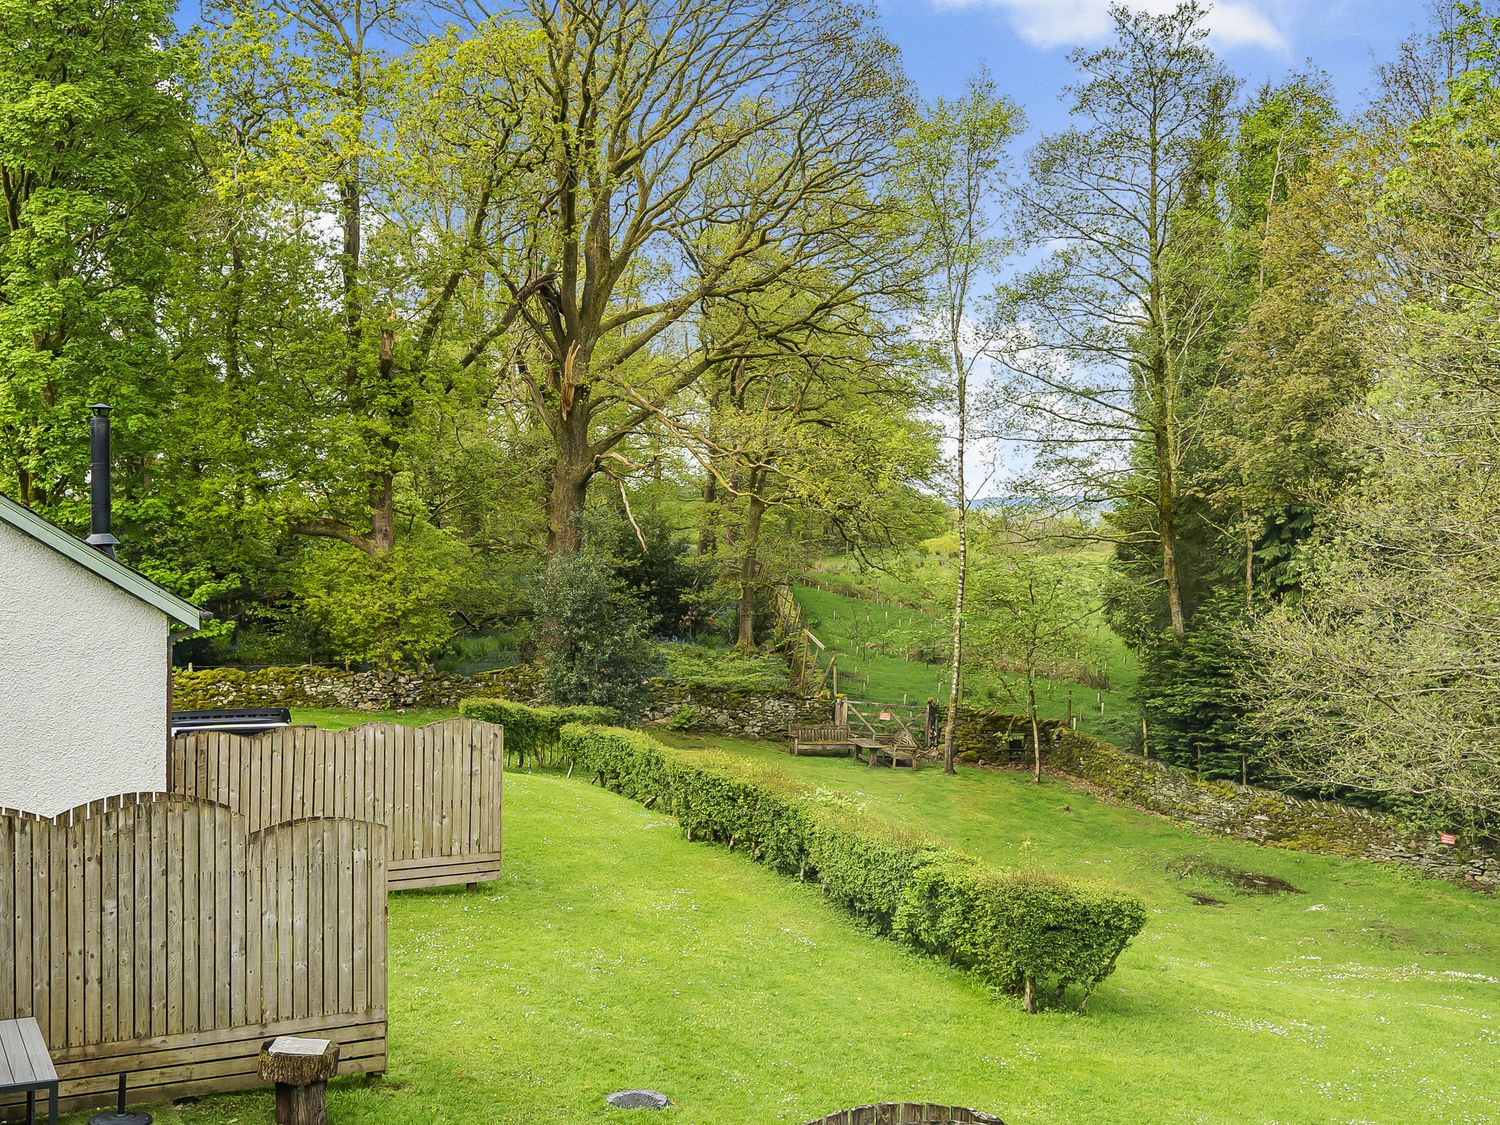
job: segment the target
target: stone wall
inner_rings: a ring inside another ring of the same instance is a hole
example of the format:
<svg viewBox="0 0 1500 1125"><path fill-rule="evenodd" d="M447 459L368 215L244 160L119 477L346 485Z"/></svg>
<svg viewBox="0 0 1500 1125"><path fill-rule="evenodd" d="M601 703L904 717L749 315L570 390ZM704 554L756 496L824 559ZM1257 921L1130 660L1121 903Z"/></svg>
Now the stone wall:
<svg viewBox="0 0 1500 1125"><path fill-rule="evenodd" d="M659 681L654 686L653 699L643 718L645 722L668 725L676 729L749 738L785 739L789 724L831 722L832 706L828 700L810 700L791 692L760 692L724 689Z"/></svg>
<svg viewBox="0 0 1500 1125"><path fill-rule="evenodd" d="M456 706L461 698L493 690L493 677L467 677L432 673L372 671L351 672L313 665L291 667L176 669L173 674L173 707L179 709L221 708L267 706L330 708L370 711Z"/></svg>
<svg viewBox="0 0 1500 1125"><path fill-rule="evenodd" d="M540 671L535 666L517 665L470 677L424 673L354 672L309 665L292 667L179 669L174 672L174 707L184 709L264 706L321 707L374 711L429 707L455 707L462 698L478 695L492 695L532 705L544 702ZM809 701L793 693L731 690L658 681L653 686L653 699L642 721L674 725L678 729L753 738L784 737L789 723L828 722L832 705L826 701Z"/></svg>
<svg viewBox="0 0 1500 1125"><path fill-rule="evenodd" d="M1444 846L1435 834L1415 831L1398 818L1332 802L1303 798L1233 782L1199 780L1186 770L1127 752L1051 721L1042 723L1044 770L1074 778L1092 792L1119 802L1184 821L1205 830L1264 845L1338 856L1399 863L1421 869L1424 873L1488 889L1500 886L1500 855L1467 842ZM961 712L956 742L969 760L1018 767L1029 764L1029 727L1024 718L996 712Z"/></svg>

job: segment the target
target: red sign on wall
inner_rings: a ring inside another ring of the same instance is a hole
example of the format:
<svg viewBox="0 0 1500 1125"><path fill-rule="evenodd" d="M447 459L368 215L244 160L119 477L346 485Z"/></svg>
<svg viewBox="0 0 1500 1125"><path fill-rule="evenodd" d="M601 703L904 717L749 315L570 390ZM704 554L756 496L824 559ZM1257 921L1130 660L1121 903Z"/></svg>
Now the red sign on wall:
<svg viewBox="0 0 1500 1125"><path fill-rule="evenodd" d="M1457 839L1456 834L1445 832L1439 832L1439 840L1440 844L1449 846L1456 845Z"/></svg>

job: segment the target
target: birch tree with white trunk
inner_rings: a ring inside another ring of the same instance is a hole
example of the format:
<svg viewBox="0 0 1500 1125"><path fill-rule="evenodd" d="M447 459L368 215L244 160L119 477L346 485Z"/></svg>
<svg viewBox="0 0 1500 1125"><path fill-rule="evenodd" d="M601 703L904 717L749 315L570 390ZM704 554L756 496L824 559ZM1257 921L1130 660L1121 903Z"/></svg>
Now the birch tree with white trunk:
<svg viewBox="0 0 1500 1125"><path fill-rule="evenodd" d="M999 212L1007 144L1022 125L1021 110L998 92L988 72L979 72L956 101L938 100L920 110L902 141L902 180L904 195L930 257L928 314L942 345L955 416L955 478L953 492L957 539L956 578L950 636L948 703L942 738L945 773L954 773L956 718L961 692L964 604L968 559L968 496L965 463L969 442L969 382L990 341L979 313L979 290L1000 266L1006 245L1000 235Z"/></svg>

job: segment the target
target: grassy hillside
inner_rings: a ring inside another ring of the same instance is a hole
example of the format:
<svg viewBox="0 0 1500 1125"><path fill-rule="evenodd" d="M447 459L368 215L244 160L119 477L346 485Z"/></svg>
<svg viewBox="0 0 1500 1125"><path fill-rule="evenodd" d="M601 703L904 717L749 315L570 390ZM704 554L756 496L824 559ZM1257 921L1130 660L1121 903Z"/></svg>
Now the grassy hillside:
<svg viewBox="0 0 1500 1125"><path fill-rule="evenodd" d="M816 785L838 791L1001 865L1103 880L1143 897L1152 913L1147 929L1079 1021L1048 1015L1028 1038L1023 1023L1005 1066L1084 1071L1092 1091L1083 1099L1056 1087L1040 1101L990 1100L1008 1121L1053 1119L1086 1121L1469 1122L1500 1120L1500 1091L1490 1078L1500 1064L1500 916L1493 899L1402 870L1207 838L1162 818L1103 803L1054 779L1034 787L1025 774L967 769L956 776L865 768L843 759L789 758L777 746L675 735L667 738L678 746L727 746ZM1273 875L1294 889L1274 895L1245 894L1234 885L1242 874ZM1077 1051L1116 1053L1103 1067L1123 1084L1109 1091L1091 1062L1072 1067ZM1010 1035L1007 1012L996 1039Z"/></svg>
<svg viewBox="0 0 1500 1125"><path fill-rule="evenodd" d="M1101 804L1054 783L1035 790L1020 776L983 772L894 774L831 760L789 759L764 747L740 745L739 750L870 802L995 859L1106 878L1147 898L1153 920L1081 1017L1054 1011L1027 1017L1011 999L992 1000L966 975L859 930L811 888L771 874L742 855L685 841L669 819L579 781L515 773L506 782L506 877L475 891L402 893L391 900L391 1072L383 1082L337 1081L330 1093L330 1118L346 1125L407 1125L414 1122L626 1122L636 1117L602 1106L605 1092L638 1084L666 1090L678 1104L662 1118L688 1125L766 1125L883 1098L950 1100L998 1112L1012 1125L1070 1122L1481 1122L1500 1118L1500 1095L1491 1079L1500 1063L1500 914L1489 899L1371 866L1205 840L1163 821ZM222 1125L271 1119L268 1091L153 1109L159 1125ZM1244 897L1210 877L1167 873L1190 856L1287 878L1301 893ZM1186 892L1209 893L1225 905L1196 907Z"/></svg>
<svg viewBox="0 0 1500 1125"><path fill-rule="evenodd" d="M951 560L942 553L924 552L895 560L890 572L859 568L844 560L824 560L812 573L813 584L793 587L811 632L838 654L841 692L852 697L887 702L948 700L948 674L945 666L951 610ZM1080 730L1127 746L1138 734L1139 719L1128 695L1139 672L1134 657L1101 618L1094 626L1108 688L1061 680L1044 680L1039 693L1039 708L1044 717L1065 718L1070 702ZM1019 711L1025 700L1017 680L985 667L969 663L965 669L967 703ZM1102 570L1102 557L1096 552L1079 552L1078 565L1093 571Z"/></svg>

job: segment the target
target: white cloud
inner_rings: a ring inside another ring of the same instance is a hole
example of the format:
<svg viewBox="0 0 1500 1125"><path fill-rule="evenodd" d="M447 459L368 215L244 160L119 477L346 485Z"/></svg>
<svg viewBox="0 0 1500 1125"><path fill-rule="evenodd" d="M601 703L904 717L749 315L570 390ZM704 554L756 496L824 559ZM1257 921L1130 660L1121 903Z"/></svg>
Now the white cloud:
<svg viewBox="0 0 1500 1125"><path fill-rule="evenodd" d="M1113 0L934 0L939 6L950 8L987 8L1004 12L1019 35L1034 46L1045 47L1095 43L1107 38L1110 30L1109 9ZM1250 0L1220 0L1214 3L1207 20L1211 39L1221 47L1255 47L1284 52L1291 48L1285 34L1259 4ZM1130 8L1164 14L1176 7L1177 0L1124 0Z"/></svg>

